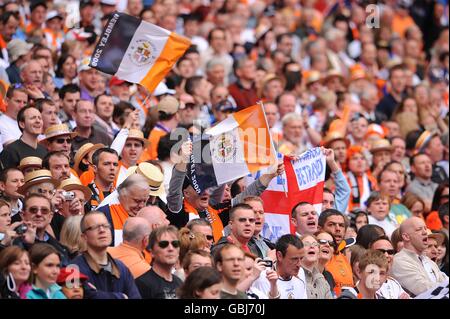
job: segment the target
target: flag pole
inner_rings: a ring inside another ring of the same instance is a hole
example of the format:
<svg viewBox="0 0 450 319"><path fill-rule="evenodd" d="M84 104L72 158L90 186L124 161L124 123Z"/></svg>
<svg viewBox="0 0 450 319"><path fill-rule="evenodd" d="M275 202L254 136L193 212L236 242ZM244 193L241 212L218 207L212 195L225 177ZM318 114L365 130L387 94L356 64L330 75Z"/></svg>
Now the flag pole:
<svg viewBox="0 0 450 319"><path fill-rule="evenodd" d="M262 109L264 116L265 120L268 130L270 142L276 157L277 161L277 167L278 165L278 161L277 152L275 148L274 144L270 130L270 128L267 121L266 115L264 109L264 105L261 99L259 101L255 102L262 107ZM287 189L286 191L285 182L283 178L282 179L282 185L284 193L286 198L288 198Z"/></svg>

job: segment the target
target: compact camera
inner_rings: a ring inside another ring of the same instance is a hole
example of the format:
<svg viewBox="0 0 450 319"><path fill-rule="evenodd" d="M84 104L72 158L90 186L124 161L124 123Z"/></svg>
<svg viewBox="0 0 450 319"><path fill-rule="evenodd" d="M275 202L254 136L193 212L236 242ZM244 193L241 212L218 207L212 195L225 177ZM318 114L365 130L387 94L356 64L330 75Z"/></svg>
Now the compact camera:
<svg viewBox="0 0 450 319"><path fill-rule="evenodd" d="M13 230L19 235L22 235L27 232L28 228L27 226L28 225L22 224L20 225Z"/></svg>
<svg viewBox="0 0 450 319"><path fill-rule="evenodd" d="M273 261L270 259L262 259L260 262L267 268L273 268Z"/></svg>
<svg viewBox="0 0 450 319"><path fill-rule="evenodd" d="M62 195L65 201L72 201L75 197L75 196L74 192L69 191L65 191L61 193L63 194Z"/></svg>

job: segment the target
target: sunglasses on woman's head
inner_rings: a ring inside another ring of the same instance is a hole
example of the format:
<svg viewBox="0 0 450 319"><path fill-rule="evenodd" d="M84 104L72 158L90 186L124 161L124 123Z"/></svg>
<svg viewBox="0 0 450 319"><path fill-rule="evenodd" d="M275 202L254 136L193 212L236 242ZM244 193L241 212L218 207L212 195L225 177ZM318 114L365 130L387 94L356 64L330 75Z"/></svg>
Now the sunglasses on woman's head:
<svg viewBox="0 0 450 319"><path fill-rule="evenodd" d="M164 240L159 242L158 241L158 246L163 249L167 248L169 245L170 244L175 248L181 247L180 246L180 241L178 240L170 241Z"/></svg>

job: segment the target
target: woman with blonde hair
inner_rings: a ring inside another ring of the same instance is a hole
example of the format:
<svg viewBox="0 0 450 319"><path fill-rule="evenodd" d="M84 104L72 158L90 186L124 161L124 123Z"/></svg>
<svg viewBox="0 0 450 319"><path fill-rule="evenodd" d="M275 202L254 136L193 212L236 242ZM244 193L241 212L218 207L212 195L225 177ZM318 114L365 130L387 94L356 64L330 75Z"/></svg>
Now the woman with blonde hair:
<svg viewBox="0 0 450 319"><path fill-rule="evenodd" d="M60 235L60 243L66 246L69 250L69 255L70 259L77 257L80 253L86 250L86 243L82 240L81 236L81 232L80 223L83 215L74 215L69 217L65 219Z"/></svg>
<svg viewBox="0 0 450 319"><path fill-rule="evenodd" d="M184 227L179 230L180 247L179 260L176 266L176 275L184 281L186 276L183 268L182 263L185 257L189 251L203 250L209 253L210 252L209 245L205 235L197 232L193 232L187 228Z"/></svg>

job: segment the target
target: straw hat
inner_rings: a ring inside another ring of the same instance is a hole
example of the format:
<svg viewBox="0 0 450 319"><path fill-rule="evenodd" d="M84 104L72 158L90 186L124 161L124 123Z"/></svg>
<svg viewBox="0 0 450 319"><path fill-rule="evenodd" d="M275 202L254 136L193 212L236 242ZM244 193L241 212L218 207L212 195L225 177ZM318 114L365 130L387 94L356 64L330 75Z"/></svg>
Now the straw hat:
<svg viewBox="0 0 450 319"><path fill-rule="evenodd" d="M46 129L44 134L45 136L46 137L39 142L42 143L48 142L49 139L59 136L70 135L71 139L78 135L76 132L72 132L66 124L57 124L51 126Z"/></svg>
<svg viewBox="0 0 450 319"><path fill-rule="evenodd" d="M339 71L335 69L330 69L332 70L329 70L323 80L323 82L327 82L330 79L334 77L337 77L341 79L343 82L344 78L340 71Z"/></svg>
<svg viewBox="0 0 450 319"><path fill-rule="evenodd" d="M161 171L154 165L147 162L144 162L139 164L136 170L136 174L140 174L146 178L150 187L150 195L157 196L164 195L165 191L163 181L164 181L164 177Z"/></svg>
<svg viewBox="0 0 450 319"><path fill-rule="evenodd" d="M79 175L81 172L79 165L83 158L90 152L104 147L106 146L100 143L97 144L87 143L82 146L79 149L76 153L74 157L74 164L73 168Z"/></svg>
<svg viewBox="0 0 450 319"><path fill-rule="evenodd" d="M393 148L390 143L387 139L379 139L374 141L370 149L370 151L372 154L377 152L385 150L390 152L393 151Z"/></svg>
<svg viewBox="0 0 450 319"><path fill-rule="evenodd" d="M135 174L138 167L137 165L133 165L135 166L131 166L127 169L126 173L126 177L128 177L133 174Z"/></svg>
<svg viewBox="0 0 450 319"><path fill-rule="evenodd" d="M341 140L345 142L348 148L350 144L350 141L339 131L330 131L332 132L328 132L326 136L324 137L323 144L326 148L330 147L331 144L335 141Z"/></svg>
<svg viewBox="0 0 450 319"><path fill-rule="evenodd" d="M283 85L284 88L284 80L280 77L273 73L269 73L265 75L261 81L261 85L257 93L261 97L264 90L265 92L265 88L268 83L274 80L279 80Z"/></svg>
<svg viewBox="0 0 450 319"><path fill-rule="evenodd" d="M352 82L361 79L369 79L366 72L363 67L359 64L355 64L354 66L350 68L350 77L349 82Z"/></svg>
<svg viewBox="0 0 450 319"><path fill-rule="evenodd" d="M134 129L130 129L129 132L127 139L135 139L139 140L144 143L144 148L146 148L149 144L150 143L148 139L144 138L143 132L139 130Z"/></svg>
<svg viewBox="0 0 450 319"><path fill-rule="evenodd" d="M53 178L51 172L48 170L44 169L40 169L40 170L33 171L26 174L24 178L25 183L19 188L18 192L23 195L25 195L29 187L30 187L37 184L46 183L52 183L55 187L56 189L59 185L59 181Z"/></svg>
<svg viewBox="0 0 450 319"><path fill-rule="evenodd" d="M89 200L91 198L92 194L91 190L87 187L83 185L79 179L75 177L71 177L62 181L58 188L67 191L77 190L82 191L85 197L85 200Z"/></svg>
<svg viewBox="0 0 450 319"><path fill-rule="evenodd" d="M322 80L322 77L319 71L313 70L312 70L308 72L306 78L306 85L308 86L316 82L318 82Z"/></svg>
<svg viewBox="0 0 450 319"><path fill-rule="evenodd" d="M42 168L42 159L38 157L33 156L29 156L24 158L20 161L20 162L18 167L17 168L22 171L30 167L36 167L40 169Z"/></svg>

